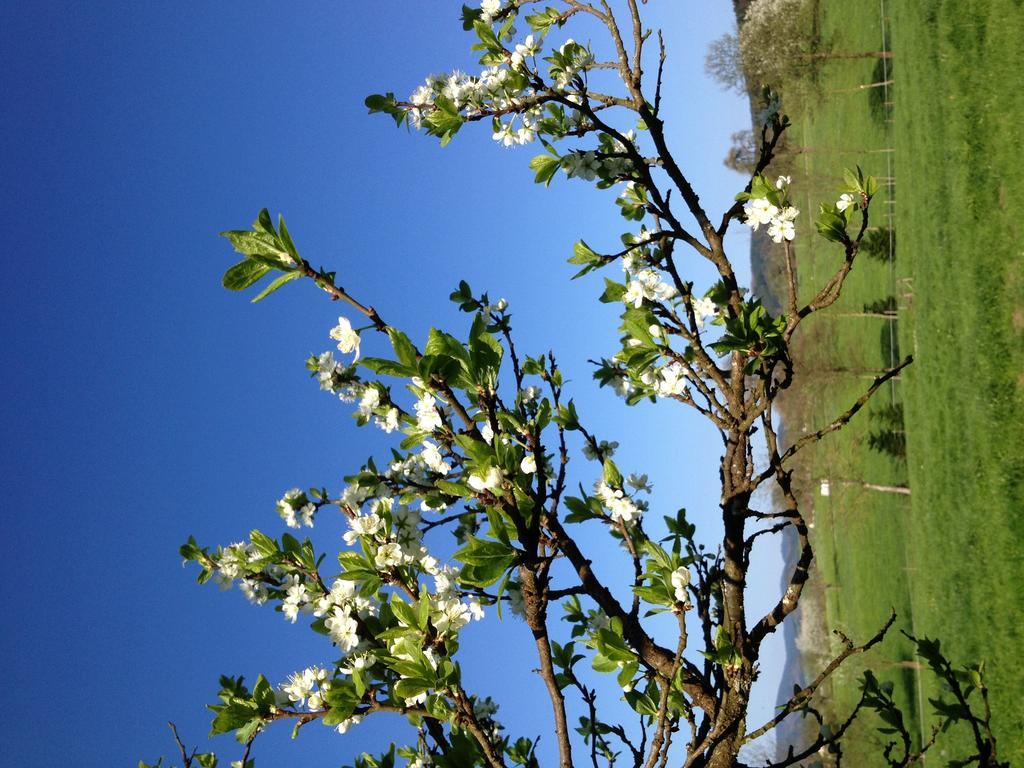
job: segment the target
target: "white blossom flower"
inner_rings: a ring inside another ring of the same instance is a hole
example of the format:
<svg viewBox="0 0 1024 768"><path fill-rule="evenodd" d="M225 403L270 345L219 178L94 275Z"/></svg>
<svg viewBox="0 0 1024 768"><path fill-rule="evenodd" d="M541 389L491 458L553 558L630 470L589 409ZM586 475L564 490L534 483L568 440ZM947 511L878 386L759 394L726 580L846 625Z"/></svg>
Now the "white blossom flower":
<svg viewBox="0 0 1024 768"><path fill-rule="evenodd" d="M432 87L429 83L420 86L415 90L409 98L410 102L417 107L424 107L432 105L434 100L434 92Z"/></svg>
<svg viewBox="0 0 1024 768"><path fill-rule="evenodd" d="M302 705L313 695L316 688L329 687L326 670L319 667L311 667L299 672L293 673L289 678L288 682L280 686L281 691L287 695L289 701Z"/></svg>
<svg viewBox="0 0 1024 768"><path fill-rule="evenodd" d="M446 565L438 569L437 573L432 574L435 582L435 594L438 600L452 597L458 595L458 591L457 580L458 572L450 566Z"/></svg>
<svg viewBox="0 0 1024 768"><path fill-rule="evenodd" d="M641 492L651 493L653 489L652 485L649 481L647 474L634 474L629 475L626 479L626 484Z"/></svg>
<svg viewBox="0 0 1024 768"><path fill-rule="evenodd" d="M468 600L468 607L472 620L478 621L483 619L485 615L483 608L478 598L473 597Z"/></svg>
<svg viewBox="0 0 1024 768"><path fill-rule="evenodd" d="M394 528L397 532L407 534L412 531L415 531L420 522L421 517L418 511L405 505L399 505L392 510L392 520Z"/></svg>
<svg viewBox="0 0 1024 768"><path fill-rule="evenodd" d="M364 717L360 715L352 715L352 716L338 724L335 728L339 734L345 734L350 728L359 724Z"/></svg>
<svg viewBox="0 0 1024 768"><path fill-rule="evenodd" d="M317 508L313 503L307 503L298 510L298 517L302 524L308 527L313 527L313 518Z"/></svg>
<svg viewBox="0 0 1024 768"><path fill-rule="evenodd" d="M612 388L618 396L625 398L631 395L635 390L634 385L624 376L616 376L611 383ZM586 456L589 446L584 446L584 452ZM592 455L587 458L594 458Z"/></svg>
<svg viewBox="0 0 1024 768"><path fill-rule="evenodd" d="M757 198L748 201L744 206L744 212L746 216L745 223L755 231L763 224L768 224L777 216L779 209L764 198Z"/></svg>
<svg viewBox="0 0 1024 768"><path fill-rule="evenodd" d="M855 198L850 193L843 193L835 204L836 208L841 212L854 205L855 205Z"/></svg>
<svg viewBox="0 0 1024 768"><path fill-rule="evenodd" d="M606 441L602 440L598 446L600 453L605 457L611 457L620 444L616 441ZM582 448L585 457L591 460L597 460L599 457L598 451L594 449L590 442L586 442Z"/></svg>
<svg viewBox="0 0 1024 768"><path fill-rule="evenodd" d="M468 484L471 489L478 492L491 491L499 487L503 479L503 474L499 468L491 467L483 474L474 474L469 477Z"/></svg>
<svg viewBox="0 0 1024 768"><path fill-rule="evenodd" d="M480 6L482 13L482 17L485 22L491 21L501 10L501 0L482 0Z"/></svg>
<svg viewBox="0 0 1024 768"><path fill-rule="evenodd" d="M423 442L423 449L420 455L428 468L442 475L446 475L451 469L451 465L443 460L443 458L437 445L430 441Z"/></svg>
<svg viewBox="0 0 1024 768"><path fill-rule="evenodd" d="M403 700L406 707L414 707L425 703L427 695L426 691L424 691L412 697L408 697Z"/></svg>
<svg viewBox="0 0 1024 768"><path fill-rule="evenodd" d="M358 633L358 623L351 615L347 608L335 607L331 615L325 620L324 625L327 630L332 641L338 645L343 651L349 651L353 649L359 644L360 640Z"/></svg>
<svg viewBox="0 0 1024 768"><path fill-rule="evenodd" d="M791 176L780 176L776 179L776 188L780 190L787 186L791 183Z"/></svg>
<svg viewBox="0 0 1024 768"><path fill-rule="evenodd" d="M378 547L374 560L375 566L378 571L385 571L392 567L399 566L404 562L405 556L399 543L395 542L387 542Z"/></svg>
<svg viewBox="0 0 1024 768"><path fill-rule="evenodd" d="M417 416L417 422L418 428L425 432L432 432L443 425L443 421L441 416L436 407L436 399L430 394L425 392L418 400L414 406Z"/></svg>
<svg viewBox="0 0 1024 768"><path fill-rule="evenodd" d="M613 488L603 481L599 481L595 487L595 493L602 503L608 510L610 515L613 520L622 522L627 525L640 517L642 511L636 503L620 489Z"/></svg>
<svg viewBox="0 0 1024 768"><path fill-rule="evenodd" d="M349 580L339 578L334 580L328 593L317 600L313 615L317 617L321 617L329 612L333 607L350 605L358 595L358 590L354 582Z"/></svg>
<svg viewBox="0 0 1024 768"><path fill-rule="evenodd" d="M353 484L346 487L342 493L340 499L342 506L354 511L358 509L366 499L370 496L370 492L368 488L355 484Z"/></svg>
<svg viewBox="0 0 1024 768"><path fill-rule="evenodd" d="M485 422L481 428L480 426L480 434L483 439L487 444L491 444L493 440L494 436L494 432L489 422Z"/></svg>
<svg viewBox="0 0 1024 768"><path fill-rule="evenodd" d="M532 474L537 471L537 466L535 456L532 454L527 454L522 460L520 464L520 470L526 474Z"/></svg>
<svg viewBox="0 0 1024 768"><path fill-rule="evenodd" d="M662 280L660 274L656 270L645 268L638 271L633 279L628 284L626 293L622 297L623 303L630 304L637 308L641 307L644 300L657 301L666 301L676 296L677 292L675 288Z"/></svg>
<svg viewBox="0 0 1024 768"><path fill-rule="evenodd" d="M334 360L332 351L328 350L319 355L317 359L317 375L321 390L328 391L333 391L335 387L334 382L335 375L343 366Z"/></svg>
<svg viewBox="0 0 1024 768"><path fill-rule="evenodd" d="M242 579L239 583L239 588L248 601L256 605L262 605L269 599L269 591L266 585L261 582L248 579Z"/></svg>
<svg viewBox="0 0 1024 768"><path fill-rule="evenodd" d="M377 662L376 656L370 651L363 652L347 656L345 660L345 664L339 666L339 669L342 673L350 675L355 672L370 668Z"/></svg>
<svg viewBox="0 0 1024 768"><path fill-rule="evenodd" d="M437 601L432 612L431 621L439 634L455 633L470 621L472 616L470 608L457 598L448 598Z"/></svg>
<svg viewBox="0 0 1024 768"><path fill-rule="evenodd" d="M792 241L795 236L795 227L792 221L779 218L775 218L771 223L767 231L768 236L776 243L782 243L783 240Z"/></svg>
<svg viewBox="0 0 1024 768"><path fill-rule="evenodd" d="M526 58L534 56L540 52L540 46L536 44L534 36L531 34L526 37L523 43L517 44L514 51L510 57L510 64L512 68L517 69L523 66Z"/></svg>
<svg viewBox="0 0 1024 768"><path fill-rule="evenodd" d="M305 586L298 575L293 574L288 577L285 583L287 584L286 593L282 603L282 612L290 622L295 623L299 610L303 608L307 605L308 597Z"/></svg>
<svg viewBox="0 0 1024 768"><path fill-rule="evenodd" d="M293 488L285 492L284 496L276 502L277 511L288 527L293 528L299 528L300 524L296 516L296 511L302 508L306 502L305 494L298 488Z"/></svg>
<svg viewBox="0 0 1024 768"><path fill-rule="evenodd" d="M364 390L359 403L358 409L358 413L365 418L369 418L380 403L380 390L375 386L367 386Z"/></svg>
<svg viewBox="0 0 1024 768"><path fill-rule="evenodd" d="M540 396L541 392L540 388L536 386L528 386L521 391L521 398L523 403L527 403L536 399Z"/></svg>
<svg viewBox="0 0 1024 768"><path fill-rule="evenodd" d="M373 536L382 528L383 522L381 517L375 512L365 515L359 515L349 518L349 528L351 529L343 534L344 541L350 546L354 546L360 536Z"/></svg>
<svg viewBox="0 0 1024 768"><path fill-rule="evenodd" d="M692 304L694 313L699 326L703 325L704 318L717 314L718 308L714 301L709 297L702 297L693 300Z"/></svg>
<svg viewBox="0 0 1024 768"><path fill-rule="evenodd" d="M358 359L359 355L359 351L360 337L358 331L354 330L349 320L344 317L339 317L338 325L331 329L330 333L330 337L338 342L338 350L344 353L355 351L355 358Z"/></svg>
<svg viewBox="0 0 1024 768"><path fill-rule="evenodd" d="M566 154L562 159L562 167L569 178L578 177L588 181L594 180L601 167L601 163L594 151L577 151Z"/></svg>
<svg viewBox="0 0 1024 768"><path fill-rule="evenodd" d="M387 411L384 417L376 417L374 420L375 425L389 435L399 427L399 412L397 408L393 407Z"/></svg>
<svg viewBox="0 0 1024 768"><path fill-rule="evenodd" d="M688 385L685 376L684 370L681 364L677 362L673 362L665 366L659 371L659 377L655 388L658 395L662 397L683 396L688 390Z"/></svg>
<svg viewBox="0 0 1024 768"><path fill-rule="evenodd" d="M679 602L686 602L688 597L687 592L687 587L690 583L691 577L689 570L685 567L680 567L673 571L671 575L671 583L673 587L675 599Z"/></svg>

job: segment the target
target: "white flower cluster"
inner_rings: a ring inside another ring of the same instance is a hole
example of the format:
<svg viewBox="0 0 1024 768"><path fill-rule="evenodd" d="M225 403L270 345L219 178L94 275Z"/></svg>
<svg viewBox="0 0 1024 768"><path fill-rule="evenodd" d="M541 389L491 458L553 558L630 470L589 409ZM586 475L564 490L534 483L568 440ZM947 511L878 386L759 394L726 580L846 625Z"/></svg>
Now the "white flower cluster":
<svg viewBox="0 0 1024 768"><path fill-rule="evenodd" d="M496 121L492 138L506 147L526 145L536 139L536 116L526 111L519 116L520 127L515 128L515 118L507 122Z"/></svg>
<svg viewBox="0 0 1024 768"><path fill-rule="evenodd" d="M501 11L501 0L482 0L480 7L482 14L480 19L486 23L490 23Z"/></svg>
<svg viewBox="0 0 1024 768"><path fill-rule="evenodd" d="M635 500L626 494L623 490L612 487L602 480L595 485L595 494L602 504L609 512L610 518L628 525L639 519L646 507L646 503Z"/></svg>
<svg viewBox="0 0 1024 768"><path fill-rule="evenodd" d="M561 160L561 168L569 178L581 178L587 181L594 181L602 167L602 163L595 151L574 151L563 156Z"/></svg>
<svg viewBox="0 0 1024 768"><path fill-rule="evenodd" d="M639 309L645 300L658 302L671 300L677 296L678 292L675 287L662 280L660 274L652 268L641 268L631 278L622 299L624 303L630 304Z"/></svg>
<svg viewBox="0 0 1024 768"><path fill-rule="evenodd" d="M466 604L456 597L441 597L432 601L431 622L440 635L456 635L458 631L472 620L480 620L485 616L480 601L473 597Z"/></svg>
<svg viewBox="0 0 1024 768"><path fill-rule="evenodd" d="M293 673L289 678L287 683L281 685L280 690L286 696L288 701L299 706L307 706L310 711L324 709L324 695L330 688L331 684L326 670L320 667L311 667L299 672Z"/></svg>
<svg viewBox="0 0 1024 768"><path fill-rule="evenodd" d="M373 416L374 424L386 433L390 433L398 429L400 422L400 415L398 409L382 401L380 388L373 385L367 385L362 390L357 410L358 415L368 420Z"/></svg>
<svg viewBox="0 0 1024 768"><path fill-rule="evenodd" d="M333 392L337 389L336 377L344 370L344 365L334 360L333 352L329 350L322 353L317 359L317 375L321 390Z"/></svg>
<svg viewBox="0 0 1024 768"><path fill-rule="evenodd" d="M499 489L504 479L504 474L498 467L490 467L484 471L471 474L467 481L467 483L471 489L479 493L487 491L492 492Z"/></svg>
<svg viewBox="0 0 1024 768"><path fill-rule="evenodd" d="M249 570L250 564L261 559L262 555L252 543L238 542L223 549L217 562L217 569L212 578L223 590L230 589L236 579L239 579L239 588L250 602L260 605L269 599L269 590L263 579L264 574L274 579L281 575L281 569L275 565L268 566L257 574L251 574Z"/></svg>
<svg viewBox="0 0 1024 768"><path fill-rule="evenodd" d="M744 205L745 222L754 232L763 224L768 225L768 234L775 243L781 243L785 240L792 241L795 236L795 228L794 221L800 211L794 207L784 204L780 207L773 204L766 198L760 197L751 199ZM780 176L776 183L776 187L786 196L791 179L785 176Z"/></svg>
<svg viewBox="0 0 1024 768"><path fill-rule="evenodd" d="M677 362L673 362L656 370L652 369L644 372L640 377L641 381L647 386L655 390L656 394L661 397L684 396L688 391L688 387L683 366Z"/></svg>
<svg viewBox="0 0 1024 768"><path fill-rule="evenodd" d="M674 570L670 577L676 601L683 603L688 602L688 597L687 588L691 579L690 571L685 567L681 567Z"/></svg>
<svg viewBox="0 0 1024 768"><path fill-rule="evenodd" d="M517 44L514 51L510 56L510 66L514 69L519 69L524 66L526 58L533 57L541 52L541 48L532 34L526 37L523 43Z"/></svg>
<svg viewBox="0 0 1024 768"><path fill-rule="evenodd" d="M349 519L349 531L342 535L348 546L353 546L362 539L374 546L374 566L382 572L418 561L428 556L427 551L421 544L420 513L404 504L395 504L393 498L384 496L374 499L369 512L365 514L358 511L359 505L347 505L352 514Z"/></svg>
<svg viewBox="0 0 1024 768"><path fill-rule="evenodd" d="M620 178L630 176L633 170L633 162L627 157L606 157L603 161L603 166L607 175L613 178ZM616 139L612 143L612 151L618 154L626 154L627 149L625 144ZM635 182L629 180L622 196L626 196L635 191L636 187ZM623 137L632 144L636 135L634 130L630 129Z"/></svg>
<svg viewBox="0 0 1024 768"><path fill-rule="evenodd" d="M718 307L711 298L706 297L697 298L692 301L692 306L698 327L703 327L706 318L714 316L718 314Z"/></svg>
<svg viewBox="0 0 1024 768"><path fill-rule="evenodd" d="M285 596L282 601L282 613L290 622L295 623L300 610L312 613L314 606L312 601L314 597L308 591L300 576L296 574L290 574L285 579L281 586L285 588Z"/></svg>
<svg viewBox="0 0 1024 768"><path fill-rule="evenodd" d="M526 80L522 75L500 66L491 66L484 69L476 77L457 71L447 74L431 76L409 96L409 102L413 105L409 110L410 120L417 129L422 126L424 116L434 107L437 98L441 97L451 102L457 110L479 111L484 108L505 111L513 109L526 97L533 95L533 91L525 86ZM534 114L540 114L539 108Z"/></svg>
<svg viewBox="0 0 1024 768"><path fill-rule="evenodd" d="M297 488L292 488L285 493L282 499L278 500L276 505L278 514L289 528L299 528L303 525L313 528L313 518L317 508L313 503L309 502L304 492Z"/></svg>
<svg viewBox="0 0 1024 768"><path fill-rule="evenodd" d="M554 67L551 74L556 88L562 90L566 89L577 74L595 63L595 59L591 51L570 38L559 49L562 59L563 65L556 69Z"/></svg>
<svg viewBox="0 0 1024 768"><path fill-rule="evenodd" d="M420 454L420 456L426 466L432 471L442 475L447 475L451 470L451 465L443 459L439 446L428 440L423 442L423 449Z"/></svg>
<svg viewBox="0 0 1024 768"><path fill-rule="evenodd" d="M428 392L424 391L417 401L414 407L417 419L417 425L420 430L430 433L443 426L443 419L437 407L437 400Z"/></svg>
<svg viewBox="0 0 1024 768"><path fill-rule="evenodd" d="M584 444L582 451L585 457L590 460L600 460L602 457L607 458L611 457L619 446L618 441L611 441L601 440L596 451L589 442Z"/></svg>

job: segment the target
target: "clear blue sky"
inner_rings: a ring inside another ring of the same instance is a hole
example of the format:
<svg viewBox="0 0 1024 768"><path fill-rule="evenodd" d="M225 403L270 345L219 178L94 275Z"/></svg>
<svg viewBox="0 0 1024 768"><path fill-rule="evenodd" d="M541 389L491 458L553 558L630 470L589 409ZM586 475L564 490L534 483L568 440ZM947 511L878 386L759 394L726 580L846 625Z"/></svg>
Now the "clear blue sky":
<svg viewBox="0 0 1024 768"><path fill-rule="evenodd" d="M378 90L408 94L428 73L472 65L454 2L145 2L63 3L7 3L0 14L0 162L7 266L2 295L4 560L8 574L0 649L8 706L0 725L6 765L128 765L174 751L165 722L173 718L188 741L204 748L218 674L267 674L271 681L335 655L320 638L233 593L194 585L194 571L182 570L176 547L191 533L208 545L241 540L253 526L280 535L273 502L291 486L340 488L341 478L387 444L378 432L356 429L346 407L319 391L302 366L307 354L331 348L327 334L339 311L310 286L298 284L255 307L218 284L232 257L218 230L247 227L260 206L283 211L305 257L337 269L341 283L418 339L432 323L462 330L465 320L446 299L459 277L510 300L523 350L555 350L573 381L573 395L601 438L619 440L622 469L648 472L655 483L655 514L686 504L695 520L715 520L718 444L710 431L681 410L626 409L607 391L595 390L585 359L614 351L616 318L595 302L599 280L569 282L571 244L579 237L610 249L624 228L608 193L560 180L548 191L534 185L526 164L535 151L498 148L485 130L465 129L447 149L364 113L363 97ZM746 126L746 104L706 83L702 70L705 45L732 25L730 3L650 3L664 19L671 60L666 95L675 122L674 144L709 208L721 212L743 182L721 166L730 133ZM547 704L524 706L525 694L543 696L540 681L526 671L506 684L494 669L534 666L524 625L506 621L467 630L463 664L471 685L501 698L508 723L529 736L546 728ZM261 738L254 753L260 765L333 765L379 743L397 721L380 719L341 737L314 723L294 745L281 727ZM338 522L316 532L325 550L337 549ZM729 245L745 273L747 247L742 232ZM613 573L614 545L596 545ZM218 738L225 757L238 758L229 737Z"/></svg>

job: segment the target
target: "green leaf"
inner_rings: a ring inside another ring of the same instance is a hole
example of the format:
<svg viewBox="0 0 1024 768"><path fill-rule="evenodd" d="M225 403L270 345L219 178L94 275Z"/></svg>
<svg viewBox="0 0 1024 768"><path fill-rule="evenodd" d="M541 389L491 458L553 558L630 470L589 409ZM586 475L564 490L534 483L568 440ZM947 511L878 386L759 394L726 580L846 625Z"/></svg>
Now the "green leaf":
<svg viewBox="0 0 1024 768"><path fill-rule="evenodd" d="M230 267L225 273L222 279L222 286L229 290L238 291L246 289L262 278L271 268L252 259L247 259Z"/></svg>
<svg viewBox="0 0 1024 768"><path fill-rule="evenodd" d="M412 698L428 690L432 687L433 681L422 677L404 677L395 684L393 690L394 695L400 699Z"/></svg>
<svg viewBox="0 0 1024 768"><path fill-rule="evenodd" d="M396 618L404 625L411 628L417 628L419 625L417 612L409 605L396 595L392 600L390 604L391 609Z"/></svg>
<svg viewBox="0 0 1024 768"><path fill-rule="evenodd" d="M388 334L397 358L403 365L413 368L416 366L419 356L415 347L407 335L399 330L389 327Z"/></svg>
<svg viewBox="0 0 1024 768"><path fill-rule="evenodd" d="M276 236L272 221L269 212L268 208L262 208L252 226L254 230L261 231L272 236Z"/></svg>
<svg viewBox="0 0 1024 768"><path fill-rule="evenodd" d="M621 488L623 480L622 475L615 464L611 459L605 459L604 466L603 478L606 484L614 488Z"/></svg>
<svg viewBox="0 0 1024 768"><path fill-rule="evenodd" d="M210 735L226 733L243 727L255 718L258 722L258 711L255 702L233 699L228 703L224 705L210 705L218 713L212 722Z"/></svg>
<svg viewBox="0 0 1024 768"><path fill-rule="evenodd" d="M465 564L459 579L467 585L485 587L495 583L513 563L515 559L515 550L497 541L489 541L470 537L468 543L453 554L453 558Z"/></svg>
<svg viewBox="0 0 1024 768"><path fill-rule="evenodd" d="M611 303L620 302L625 294L627 289L625 285L615 282L608 278L605 278L605 290L599 300L603 303Z"/></svg>
<svg viewBox="0 0 1024 768"><path fill-rule="evenodd" d="M253 689L253 699L261 716L266 716L270 714L272 708L275 704L275 694L270 684L263 675L259 675L256 683Z"/></svg>
<svg viewBox="0 0 1024 768"><path fill-rule="evenodd" d="M260 301L276 291L285 284L303 276L303 273L300 269L282 274L273 281L256 296L252 300L252 304Z"/></svg>
<svg viewBox="0 0 1024 768"><path fill-rule="evenodd" d="M535 183L543 183L548 187L560 167L561 162L560 158L547 155L538 155L531 160L529 166L535 173Z"/></svg>
<svg viewBox="0 0 1024 768"><path fill-rule="evenodd" d="M297 250L285 224L283 214L279 214L279 225L280 241L291 258L298 264L301 260Z"/></svg>
<svg viewBox="0 0 1024 768"><path fill-rule="evenodd" d="M392 376L400 378L407 378L416 375L417 369L405 366L397 362L381 358L368 357L360 359L360 364L364 367L378 374Z"/></svg>

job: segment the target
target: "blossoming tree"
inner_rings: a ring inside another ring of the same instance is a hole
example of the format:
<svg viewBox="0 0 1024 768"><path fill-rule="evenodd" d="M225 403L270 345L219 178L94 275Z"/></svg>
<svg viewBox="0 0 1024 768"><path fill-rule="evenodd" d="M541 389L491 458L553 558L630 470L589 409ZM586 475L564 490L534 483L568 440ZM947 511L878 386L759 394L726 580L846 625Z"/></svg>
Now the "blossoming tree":
<svg viewBox="0 0 1024 768"><path fill-rule="evenodd" d="M721 435L721 547L713 553L697 545L686 515L649 520L646 475L624 475L612 458L613 445L595 438L569 396L554 353L532 357L517 350L508 308L461 283L451 298L472 317L467 339L436 329L416 342L300 254L285 224L262 210L251 229L223 233L243 258L224 275L224 286L238 292L276 275L253 300L260 300L293 280L307 279L350 310L329 333L338 348L307 360L321 388L354 405L357 419L396 437L393 457L354 468L343 489L291 489L276 504L288 529L311 528L324 513L344 515L349 529L336 559L324 559L308 540L253 531L248 541L211 549L189 539L181 554L200 568L199 580L237 586L251 602L273 605L291 623L306 622L343 656L333 667L310 666L275 686L261 675L250 688L241 678L222 678L212 731L235 734L245 754L232 765L249 767L255 738L280 720L300 727L317 720L342 732L379 712L401 713L409 721L408 739L379 755L355 757L355 766L485 766L538 766L535 740L506 734L494 705L465 687L458 661L460 629L489 613L512 612L527 622L547 693L560 766L611 764L641 766L741 766L740 750L792 716L815 714L821 728L774 766L795 765L827 748L835 753L852 720L865 708L878 711L893 740L885 755L892 765L909 765L931 744L914 743L886 686L866 676L860 702L844 722L826 723L816 709L816 691L844 660L881 642L893 618L872 638L845 640L841 652L766 723L748 722L748 705L764 642L798 606L814 553L789 469L794 456L851 419L874 392L911 360L879 376L847 411L794 443L783 445L772 403L794 380L789 346L800 325L836 302L858 254L877 184L859 171L847 173L837 201L821 205L816 231L836 245L836 271L823 285L798 291L792 242L800 234L788 178L765 175L787 123L772 92L766 91L756 166L746 187L714 221L669 148L662 116L664 41L645 26L636 0L619 9L580 0L488 0L462 13L483 70L430 78L403 101L392 94L369 96L367 107L448 143L466 124L487 122L496 142L506 145L538 144L545 150L529 163L538 183L549 184L560 174L619 191L615 203L630 228L618 253L599 253L580 240L570 260L582 274L611 268L600 300L621 306L620 351L597 364L594 377L633 405L643 399L696 410ZM735 223L765 228L784 249L790 287L785 314L774 318L740 286L722 239ZM785 529L794 530L800 547L781 598L764 616L751 614L744 599L752 549ZM984 689L979 670L954 671L932 642L921 640L917 648L956 687L947 720L967 720L978 734L979 764L997 764L987 717L974 714L966 699ZM622 546L625 584L594 568L577 532L583 523L599 524ZM613 676L637 723L610 722L601 715L586 667ZM607 33L608 61L561 31L588 16ZM591 490L570 488L567 469L577 446L600 467ZM709 262L718 275L714 284L697 286L682 270L683 252ZM432 555L431 537L451 528L461 545L446 563ZM361 358L360 342L368 332L387 337L394 354ZM772 485L784 503L775 511L753 509L752 493ZM215 755L190 753L179 740L185 765L215 765ZM670 636L648 622L654 612L676 618ZM566 706L586 712L574 736ZM616 80L606 93L595 88L598 71ZM564 625L551 622L559 603Z"/></svg>

